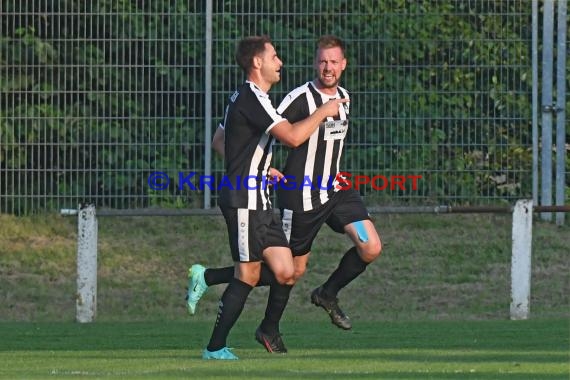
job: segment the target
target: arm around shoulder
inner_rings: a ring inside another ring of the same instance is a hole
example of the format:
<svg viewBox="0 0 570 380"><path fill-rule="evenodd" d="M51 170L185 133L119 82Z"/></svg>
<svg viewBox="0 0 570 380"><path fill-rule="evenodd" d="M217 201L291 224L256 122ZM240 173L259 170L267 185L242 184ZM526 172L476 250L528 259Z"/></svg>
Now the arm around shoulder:
<svg viewBox="0 0 570 380"><path fill-rule="evenodd" d="M319 107L308 117L296 123L292 124L287 121L283 121L279 123L272 128L270 133L278 140L282 143L291 148L296 148L305 142L319 126L322 121L328 117L333 117L338 115L339 104L348 102L348 99L332 99Z"/></svg>

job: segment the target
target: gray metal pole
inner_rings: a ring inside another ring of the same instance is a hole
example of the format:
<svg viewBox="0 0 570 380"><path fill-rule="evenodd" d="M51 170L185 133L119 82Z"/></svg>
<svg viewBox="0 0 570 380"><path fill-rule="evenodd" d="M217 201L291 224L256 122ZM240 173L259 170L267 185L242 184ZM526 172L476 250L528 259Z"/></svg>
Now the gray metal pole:
<svg viewBox="0 0 570 380"><path fill-rule="evenodd" d="M510 206L454 206L441 205L437 206L404 206L368 207L369 213L373 215L378 214L448 214L497 213L512 213L514 207ZM176 217L199 216L222 216L220 208L201 209L191 208L176 209L168 208L137 208L133 209L97 209L97 217L132 217L136 216L147 217ZM533 211L537 213L546 212L557 212L570 213L570 205L554 206L543 206L537 205L533 207ZM78 211L74 209L61 209L59 213L63 216L70 216L77 215ZM275 213L279 215L279 209L274 209Z"/></svg>
<svg viewBox="0 0 570 380"><path fill-rule="evenodd" d="M565 128L566 118L565 108L566 102L566 74L566 55L567 17L567 0L559 0L558 5L557 53L557 77L556 86L557 90L556 101L556 164L556 175L555 186L556 190L555 199L556 205L563 205L565 201L565 161L566 157L565 144L565 138L566 132ZM565 213L556 213L556 225L563 225Z"/></svg>
<svg viewBox="0 0 570 380"><path fill-rule="evenodd" d="M541 197L541 205L547 206L552 205L552 132L553 103L552 99L553 85L553 32L554 4L554 0L545 0L543 7L543 48L542 71L542 152L541 156L542 158L541 166L542 170ZM540 217L544 220L552 220L552 213L542 213Z"/></svg>
<svg viewBox="0 0 570 380"><path fill-rule="evenodd" d="M539 173L538 164L539 148L538 125L538 90L539 86L538 75L538 0L533 0L532 3L532 59L532 196L534 205L538 205L538 193Z"/></svg>
<svg viewBox="0 0 570 380"><path fill-rule="evenodd" d="M207 177L211 175L211 143L212 137L211 133L212 121L212 40L213 42L212 33L212 0L206 0L206 23L205 56L205 129L204 133L205 139L205 152L204 173ZM205 185L204 192L204 208L209 210L211 202L211 191L209 187Z"/></svg>

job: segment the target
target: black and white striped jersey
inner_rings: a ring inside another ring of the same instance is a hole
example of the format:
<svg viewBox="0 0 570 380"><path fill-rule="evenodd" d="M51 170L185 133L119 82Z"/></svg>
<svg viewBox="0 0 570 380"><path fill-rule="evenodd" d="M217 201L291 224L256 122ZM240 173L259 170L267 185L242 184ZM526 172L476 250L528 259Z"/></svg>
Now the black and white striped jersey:
<svg viewBox="0 0 570 380"><path fill-rule="evenodd" d="M277 124L285 120L274 108L268 95L252 82L246 81L231 96L225 113L223 125L225 133L225 163L226 173L218 185L220 192L220 206L253 210L266 210L271 208L269 189L266 183L266 179L272 156L272 147L275 140L270 134L270 130Z"/></svg>
<svg viewBox="0 0 570 380"><path fill-rule="evenodd" d="M332 194L338 190L336 177L339 172L339 167L345 138L348 128L349 103L339 104L339 115L335 118L330 117L320 125L307 141L297 148L289 150L284 172L290 185L282 184L277 187L279 204L280 207L296 211L307 211L312 210L327 202ZM349 98L348 92L343 88L339 87L335 96L328 95L319 91L312 82L308 82L293 90L286 96L277 109L277 111L292 123L305 119L326 101L335 98Z"/></svg>

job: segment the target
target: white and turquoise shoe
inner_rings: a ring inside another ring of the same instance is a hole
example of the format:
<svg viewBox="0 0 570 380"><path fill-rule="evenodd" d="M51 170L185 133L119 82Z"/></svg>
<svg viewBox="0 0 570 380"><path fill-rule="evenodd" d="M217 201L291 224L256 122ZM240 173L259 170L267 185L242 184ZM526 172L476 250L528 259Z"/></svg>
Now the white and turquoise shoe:
<svg viewBox="0 0 570 380"><path fill-rule="evenodd" d="M204 349L202 354L202 358L207 360L211 359L218 360L237 360L239 359L236 355L232 353L230 348L224 347L222 349L215 351L211 352L206 349Z"/></svg>
<svg viewBox="0 0 570 380"><path fill-rule="evenodd" d="M196 310L196 306L198 302L207 290L208 286L205 281L204 273L206 269L203 265L195 264L189 268L188 273L188 289L186 299L188 312L192 315L194 315Z"/></svg>

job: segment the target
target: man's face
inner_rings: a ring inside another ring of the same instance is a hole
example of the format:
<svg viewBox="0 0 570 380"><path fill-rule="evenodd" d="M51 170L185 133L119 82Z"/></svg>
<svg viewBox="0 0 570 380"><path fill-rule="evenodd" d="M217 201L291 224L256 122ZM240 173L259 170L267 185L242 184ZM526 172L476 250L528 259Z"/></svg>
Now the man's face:
<svg viewBox="0 0 570 380"><path fill-rule="evenodd" d="M333 48L318 49L314 65L318 80L323 88L333 88L337 86L347 63L346 59L344 56L340 47L331 47Z"/></svg>
<svg viewBox="0 0 570 380"><path fill-rule="evenodd" d="M272 84L279 82L280 78L280 71L283 64L277 54L275 49L272 44L266 43L264 52L261 56L261 74L264 80L269 83Z"/></svg>

